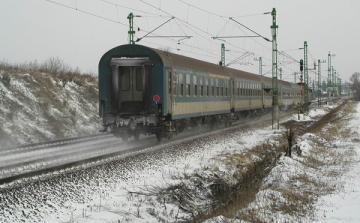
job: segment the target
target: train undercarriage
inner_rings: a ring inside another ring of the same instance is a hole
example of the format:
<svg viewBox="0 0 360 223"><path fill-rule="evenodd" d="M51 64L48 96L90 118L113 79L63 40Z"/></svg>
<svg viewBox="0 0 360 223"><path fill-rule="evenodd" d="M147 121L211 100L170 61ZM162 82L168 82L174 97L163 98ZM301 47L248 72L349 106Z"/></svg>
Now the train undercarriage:
<svg viewBox="0 0 360 223"><path fill-rule="evenodd" d="M172 121L171 116L167 116L160 118L156 115L126 115L118 116L112 124L104 124L104 131L110 132L125 141L132 137L136 140L139 140L140 135L156 135L158 143L160 142L165 138L169 139L187 129L192 129L196 128L199 129L206 126L212 129L217 129L224 126L231 126L235 121L247 119L252 120L258 118L267 113L271 112L271 108L258 109L239 111L226 114L211 115L173 120Z"/></svg>

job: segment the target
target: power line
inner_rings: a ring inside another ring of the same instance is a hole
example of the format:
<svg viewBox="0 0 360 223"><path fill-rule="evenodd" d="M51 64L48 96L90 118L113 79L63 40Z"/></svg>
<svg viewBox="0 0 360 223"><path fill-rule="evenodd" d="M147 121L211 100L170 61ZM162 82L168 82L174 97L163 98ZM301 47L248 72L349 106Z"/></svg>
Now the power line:
<svg viewBox="0 0 360 223"><path fill-rule="evenodd" d="M46 1L63 7L70 9L90 15L95 17L100 18L104 20L110 21L116 23L126 26L129 26L126 24L122 23L118 21L113 20L108 18L97 15L89 12L78 9L76 5L76 8L71 7L63 4L59 3L49 0L44 0Z"/></svg>
<svg viewBox="0 0 360 223"><path fill-rule="evenodd" d="M228 18L228 16L226 16L214 13L204 9L198 7L188 3L182 0L178 0L181 2L187 5L197 9L201 11L205 12L218 17L224 18ZM263 15L269 14L272 12L264 12L266 13L262 13L247 15L233 16L233 18L243 17L247 17Z"/></svg>
<svg viewBox="0 0 360 223"><path fill-rule="evenodd" d="M110 4L115 5L115 6L123 8L132 10L140 12L147 14L153 15L155 17L167 17L169 16L157 14L144 11L138 9L132 8L125 6L121 5L111 2L104 0L100 0L100 1ZM141 16L144 17L146 16Z"/></svg>
<svg viewBox="0 0 360 223"><path fill-rule="evenodd" d="M164 13L170 16L175 17L175 19L182 23L183 23L183 25L197 34L201 37L218 46L220 46L220 45L215 43L192 29L191 28L187 26L188 25L198 30L209 35L209 36L213 36L208 32L201 29L195 26L190 23L183 20L165 11L160 8L158 8L149 3L148 3L143 0L139 0L143 3ZM230 45L234 47L242 50L246 51L248 51L244 49L234 45L230 43L227 43ZM263 45L259 43L261 45L266 48L270 50L270 49ZM270 61L271 61L270 59L263 57L266 59ZM257 42L256 40L253 41ZM266 12L265 14L267 14ZM187 25L185 25L186 23ZM255 56L255 53L254 54Z"/></svg>

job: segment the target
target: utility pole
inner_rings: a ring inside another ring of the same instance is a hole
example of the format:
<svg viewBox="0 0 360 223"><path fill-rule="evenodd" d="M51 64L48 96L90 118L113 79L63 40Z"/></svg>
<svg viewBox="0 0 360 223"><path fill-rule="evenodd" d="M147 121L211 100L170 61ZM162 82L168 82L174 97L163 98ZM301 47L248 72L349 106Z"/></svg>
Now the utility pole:
<svg viewBox="0 0 360 223"><path fill-rule="evenodd" d="M335 82L334 78L335 80L334 75L334 70L332 65L331 68L332 82L331 81L332 85L332 96L334 99L334 93Z"/></svg>
<svg viewBox="0 0 360 223"><path fill-rule="evenodd" d="M321 95L322 97L321 92L321 63L319 59L318 61L318 107L321 107Z"/></svg>
<svg viewBox="0 0 360 223"><path fill-rule="evenodd" d="M312 85L312 95L316 96L315 95L315 91L316 93L315 86L315 80L311 81L313 82Z"/></svg>
<svg viewBox="0 0 360 223"><path fill-rule="evenodd" d="M134 37L135 32L133 28L133 20L134 16L133 13L130 13L127 18L129 21L129 29L128 33L129 37L128 36L129 42L129 44L135 44Z"/></svg>
<svg viewBox="0 0 360 223"><path fill-rule="evenodd" d="M308 104L309 106L309 100L308 95L309 87L308 70L308 51L307 47L308 47L307 41L304 41L304 102L305 106L304 106L307 116L309 112Z"/></svg>
<svg viewBox="0 0 360 223"><path fill-rule="evenodd" d="M277 61L278 57L277 44L277 30L278 26L276 23L276 10L274 7L271 14L272 16L272 24L271 28L272 32L272 83L273 99L272 120L272 129L274 129L274 123L278 122L277 123L277 129L279 129L279 115L278 94L278 89L277 68Z"/></svg>
<svg viewBox="0 0 360 223"><path fill-rule="evenodd" d="M341 80L339 77L339 95L341 98L342 87Z"/></svg>
<svg viewBox="0 0 360 223"><path fill-rule="evenodd" d="M225 45L223 42L221 45L221 60L222 66L225 66Z"/></svg>
<svg viewBox="0 0 360 223"><path fill-rule="evenodd" d="M259 75L262 76L262 57L259 57Z"/></svg>
<svg viewBox="0 0 360 223"><path fill-rule="evenodd" d="M329 51L328 58L328 83L327 88L328 94L328 98L330 98L330 91L329 86L330 88L332 84L331 81L331 55Z"/></svg>

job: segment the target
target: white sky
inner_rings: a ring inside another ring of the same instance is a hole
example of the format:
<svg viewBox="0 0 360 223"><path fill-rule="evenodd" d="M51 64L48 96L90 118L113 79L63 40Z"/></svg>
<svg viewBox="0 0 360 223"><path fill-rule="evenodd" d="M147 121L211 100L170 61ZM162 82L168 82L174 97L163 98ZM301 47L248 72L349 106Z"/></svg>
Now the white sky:
<svg viewBox="0 0 360 223"><path fill-rule="evenodd" d="M155 48L163 48L170 47L172 52L181 54L217 64L220 59L220 47L221 41L211 39L212 36L225 36L244 35L244 30L248 36L254 34L230 21L228 17L233 17L237 21L266 37L271 39L271 33L270 26L272 22L271 15L262 15L242 17L237 16L260 14L265 12L269 12L275 7L277 11L278 35L278 45L279 51L284 51L297 60L303 58L303 50L291 50L303 47L304 41L308 41L309 51L309 66L313 68L313 57L317 60L327 60L328 51L336 55L333 59L332 64L343 80L348 80L352 73L360 70L360 61L358 56L360 47L360 31L358 23L360 19L360 0L318 0L314 1L310 0L295 1L291 0L224 0L220 1L200 0L193 1L185 0L105 0L119 5L118 7L101 0L52 0L70 8L58 5L46 0L0 0L1 19L0 24L0 59L11 62L42 61L51 56L59 57L74 67L78 67L84 72L90 71L97 72L98 61L104 53L113 47L127 43L128 20L127 15L131 12L144 17L135 18L135 28L149 31L163 23L170 17L159 17L152 14L167 15L155 8L159 8L177 17L153 33L160 35L188 35L194 37L177 43L178 38L167 39L161 38L144 38L138 43ZM226 40L226 49L231 51L226 53L226 64L248 51L256 54L241 61L244 65L232 65L232 67L258 74L258 62L254 61L254 57L263 57L263 74L271 69L271 43L267 42L261 38L238 38ZM283 77L290 82L294 79L292 73L299 70L299 64L282 62L290 60L280 56L279 61L283 63ZM71 9L76 7L80 10L104 17L110 20L102 19L82 12ZM322 64L322 79L327 76L327 64ZM197 9L192 6L198 7L204 10L224 16L222 18ZM146 32L136 32L135 39L144 36ZM309 76L313 78L315 73L309 72ZM126 6L134 9L128 9L120 6ZM184 1L192 5L188 6ZM271 76L270 72L265 76Z"/></svg>

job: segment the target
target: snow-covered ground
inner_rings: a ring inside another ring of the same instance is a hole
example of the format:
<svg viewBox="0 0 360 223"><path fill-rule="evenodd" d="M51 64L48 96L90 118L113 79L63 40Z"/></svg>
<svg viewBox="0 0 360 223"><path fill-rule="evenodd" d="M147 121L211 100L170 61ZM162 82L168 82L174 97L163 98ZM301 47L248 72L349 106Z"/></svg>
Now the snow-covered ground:
<svg viewBox="0 0 360 223"><path fill-rule="evenodd" d="M344 171L336 178L334 183L342 186L334 193L321 197L318 203L319 222L360 222L360 103L357 103L356 112L338 128L350 129L351 133L350 137L344 138L337 136L335 139L334 145L340 149L349 150L354 153Z"/></svg>
<svg viewBox="0 0 360 223"><path fill-rule="evenodd" d="M256 195L255 200L246 207L235 212L234 217L228 218L221 215L205 221L208 223L223 222L335 222L360 222L360 127L360 103L349 103L339 111L336 119L328 123L319 131L305 134L297 138L302 154L294 152L292 158L285 156L281 157L277 164L263 182L261 188Z"/></svg>
<svg viewBox="0 0 360 223"><path fill-rule="evenodd" d="M78 81L65 81L55 75L35 72L23 73L19 73L19 71L12 71L0 70L0 149L19 144L32 143L64 138L87 135L97 133L101 126L101 122L97 115L98 99L98 95L97 82L96 78L90 78L78 76Z"/></svg>
<svg viewBox="0 0 360 223"><path fill-rule="evenodd" d="M192 219L191 213L183 208L199 208L205 211L209 211L210 197L212 192L206 184L215 178L234 186L239 178L237 171L247 169L247 165L262 159L262 154L252 153L252 149L263 144L270 145L270 149L276 147L279 143L284 127L279 131L272 130L271 121L248 124L245 128L234 127L230 130L220 130L212 134L208 134L201 138L179 144L170 144L166 149L145 154L141 154L80 171L59 176L49 180L37 182L1 192L0 197L3 206L0 209L0 222L17 222L23 220L27 222L157 222L174 222ZM287 157L282 157L263 185L281 185L288 177L281 171L286 164L292 167L288 169L289 174L299 175L298 170L304 170L299 164L295 165L296 161L301 161L302 157L295 154L292 159ZM196 193L196 197L188 199L189 203L178 205L176 198L180 189L179 185ZM308 116L302 116L301 122L318 119L329 111L329 107L312 110ZM305 142L313 136L308 134L304 136L301 146L304 157L311 148L310 144ZM297 220L290 216L278 214L273 216L281 221L287 219ZM297 115L290 115L280 121L297 120ZM264 195L269 193L260 191L255 199L265 199ZM281 199L281 194L273 193L277 198ZM263 219L269 220L265 214ZM250 203L249 209L254 208ZM270 204L263 201L264 205ZM258 202L253 204L258 206Z"/></svg>

